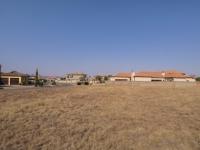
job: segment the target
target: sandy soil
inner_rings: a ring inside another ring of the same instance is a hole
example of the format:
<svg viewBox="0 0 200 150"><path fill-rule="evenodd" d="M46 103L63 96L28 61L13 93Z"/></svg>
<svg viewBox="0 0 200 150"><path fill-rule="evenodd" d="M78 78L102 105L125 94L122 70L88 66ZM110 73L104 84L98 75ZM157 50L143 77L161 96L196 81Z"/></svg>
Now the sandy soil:
<svg viewBox="0 0 200 150"><path fill-rule="evenodd" d="M17 90L0 90L0 150L24 149L23 150L31 149L74 150L78 149L83 150L104 150L108 149L117 150L127 150L131 149L136 150L200 150L200 86L186 86L180 87L170 86L149 86L127 85L105 85L101 86L84 86L49 88L45 88Z"/></svg>

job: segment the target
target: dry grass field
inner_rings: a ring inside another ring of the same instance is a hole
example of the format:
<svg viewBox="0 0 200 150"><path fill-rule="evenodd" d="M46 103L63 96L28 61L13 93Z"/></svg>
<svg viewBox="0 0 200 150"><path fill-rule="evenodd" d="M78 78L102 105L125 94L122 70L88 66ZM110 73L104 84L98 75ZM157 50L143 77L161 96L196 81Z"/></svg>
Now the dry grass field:
<svg viewBox="0 0 200 150"><path fill-rule="evenodd" d="M84 86L66 87L44 88L16 90L0 90L0 150L37 150L41 149L60 150L105 150L109 149L116 150L127 150L131 149L136 150L200 150L200 86L152 86L130 85L104 85L100 86Z"/></svg>

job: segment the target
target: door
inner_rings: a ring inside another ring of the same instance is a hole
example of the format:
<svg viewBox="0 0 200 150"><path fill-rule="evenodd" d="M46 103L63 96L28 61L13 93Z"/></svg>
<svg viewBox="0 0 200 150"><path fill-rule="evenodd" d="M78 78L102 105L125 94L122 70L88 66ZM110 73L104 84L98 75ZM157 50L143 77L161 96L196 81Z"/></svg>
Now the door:
<svg viewBox="0 0 200 150"><path fill-rule="evenodd" d="M19 78L10 78L10 85L19 85Z"/></svg>

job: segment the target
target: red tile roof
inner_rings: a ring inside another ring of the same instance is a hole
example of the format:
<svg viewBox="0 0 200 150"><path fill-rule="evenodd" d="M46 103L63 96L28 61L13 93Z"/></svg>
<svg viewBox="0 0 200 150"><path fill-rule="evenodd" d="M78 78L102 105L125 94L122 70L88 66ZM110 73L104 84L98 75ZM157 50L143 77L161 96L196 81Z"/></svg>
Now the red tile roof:
<svg viewBox="0 0 200 150"><path fill-rule="evenodd" d="M139 72L135 73L135 77L150 77L159 78L163 77L162 72L150 72L144 71L146 72Z"/></svg>
<svg viewBox="0 0 200 150"><path fill-rule="evenodd" d="M171 78L169 77L174 78L183 78L187 77L185 73L180 72L172 70L170 71L165 71L165 77L168 77Z"/></svg>
<svg viewBox="0 0 200 150"><path fill-rule="evenodd" d="M169 70L167 71L146 71L136 72L134 76L137 77L145 77L160 78L164 78L162 77L171 78L190 78L190 76L186 76L186 74L181 72L179 72L175 70ZM115 76L118 77L126 77L131 78L132 74L133 73L127 72L121 72L123 73L119 73Z"/></svg>

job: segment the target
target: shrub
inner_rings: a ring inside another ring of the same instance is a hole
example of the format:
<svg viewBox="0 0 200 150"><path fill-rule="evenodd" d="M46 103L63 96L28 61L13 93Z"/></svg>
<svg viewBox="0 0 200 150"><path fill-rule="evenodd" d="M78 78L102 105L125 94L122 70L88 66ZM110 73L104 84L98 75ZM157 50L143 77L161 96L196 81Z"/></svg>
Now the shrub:
<svg viewBox="0 0 200 150"><path fill-rule="evenodd" d="M197 76L196 81L200 81L200 77L198 77Z"/></svg>
<svg viewBox="0 0 200 150"><path fill-rule="evenodd" d="M44 84L42 80L38 80L38 85L41 87L43 87Z"/></svg>
<svg viewBox="0 0 200 150"><path fill-rule="evenodd" d="M86 80L85 85L89 85L89 81L88 83Z"/></svg>
<svg viewBox="0 0 200 150"><path fill-rule="evenodd" d="M77 82L77 85L81 85L81 82Z"/></svg>
<svg viewBox="0 0 200 150"><path fill-rule="evenodd" d="M52 81L52 85L56 85L56 82L54 81Z"/></svg>

